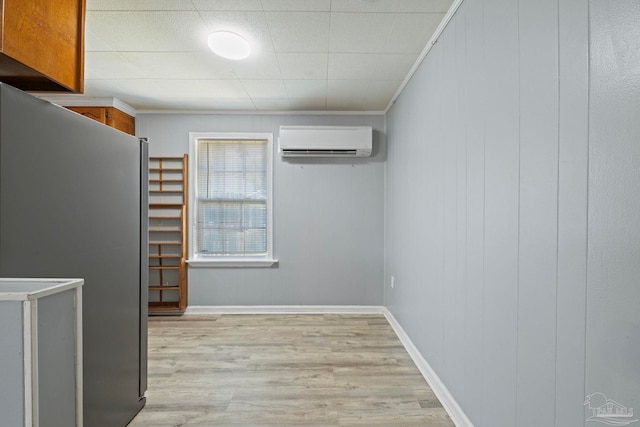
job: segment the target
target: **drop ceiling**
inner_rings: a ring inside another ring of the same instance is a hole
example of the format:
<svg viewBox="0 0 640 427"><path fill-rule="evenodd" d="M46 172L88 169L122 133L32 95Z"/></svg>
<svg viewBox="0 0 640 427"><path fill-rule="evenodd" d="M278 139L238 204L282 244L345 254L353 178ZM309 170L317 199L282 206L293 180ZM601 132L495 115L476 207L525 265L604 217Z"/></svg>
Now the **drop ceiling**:
<svg viewBox="0 0 640 427"><path fill-rule="evenodd" d="M384 111L416 62L451 5L451 0L87 0L85 55L85 95L92 97L115 97L140 111L160 110L254 111ZM247 60L235 61L217 57L207 47L207 35L218 30L232 31L246 38L252 46L252 54Z"/></svg>

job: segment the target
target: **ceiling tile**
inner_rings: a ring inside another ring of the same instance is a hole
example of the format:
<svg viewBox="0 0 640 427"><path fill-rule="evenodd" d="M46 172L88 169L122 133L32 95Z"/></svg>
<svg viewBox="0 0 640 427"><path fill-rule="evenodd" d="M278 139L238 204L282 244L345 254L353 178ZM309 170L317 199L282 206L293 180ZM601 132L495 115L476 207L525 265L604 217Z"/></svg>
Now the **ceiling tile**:
<svg viewBox="0 0 640 427"><path fill-rule="evenodd" d="M111 50L128 51L192 51L206 48L206 39L202 40L197 35L206 32L198 12L169 12L165 11L143 12L132 11L118 12L93 11L86 14L86 25L94 36L100 39L100 45L110 47Z"/></svg>
<svg viewBox="0 0 640 427"><path fill-rule="evenodd" d="M353 109L362 110L360 109L375 111L384 109L399 86L402 81L380 80L375 81L369 80L329 80L327 91L327 108Z"/></svg>
<svg viewBox="0 0 640 427"><path fill-rule="evenodd" d="M227 11L202 11L200 13L207 31L198 35L203 41L206 47L206 40L209 34L218 31L231 31L243 37L249 42L253 54L257 52L272 52L273 48L265 16L263 12L249 11L237 11L233 12Z"/></svg>
<svg viewBox="0 0 640 427"><path fill-rule="evenodd" d="M248 96L239 80L160 80L156 81L163 87L164 96L175 98L211 98L215 99L228 98L247 98Z"/></svg>
<svg viewBox="0 0 640 427"><path fill-rule="evenodd" d="M216 110L225 111L239 111L256 110L254 103L249 99L213 99L208 102L209 108Z"/></svg>
<svg viewBox="0 0 640 427"><path fill-rule="evenodd" d="M431 35L439 24L444 15L438 14L423 14L417 13L411 14L383 13L331 13L331 27L330 52L379 53L419 53L423 50Z"/></svg>
<svg viewBox="0 0 640 427"><path fill-rule="evenodd" d="M88 78L141 78L164 79L206 79L217 78L228 79L237 77L231 67L225 67L222 60L207 52L86 52L85 73Z"/></svg>
<svg viewBox="0 0 640 427"><path fill-rule="evenodd" d="M207 107L215 110L226 111L239 111L256 110L254 103L249 99L210 99L207 104L211 107Z"/></svg>
<svg viewBox="0 0 640 427"><path fill-rule="evenodd" d="M277 57L283 79L310 79L315 80L327 78L328 56L326 53L278 53Z"/></svg>
<svg viewBox="0 0 640 427"><path fill-rule="evenodd" d="M364 101L359 110L362 111L384 111L387 107L392 97L380 97L378 98L368 99Z"/></svg>
<svg viewBox="0 0 640 427"><path fill-rule="evenodd" d="M172 98L176 99L187 98L193 99L204 98L220 99L231 98L249 98L239 80L180 80L158 79L119 79L99 80L94 79L85 81L86 92L94 96L106 96L105 91L113 91L113 96L122 99L130 97L145 98L152 98L161 93L163 98Z"/></svg>
<svg viewBox="0 0 640 427"><path fill-rule="evenodd" d="M259 98L257 99L253 99L253 103L258 110L275 111L286 111L290 109L289 101L287 98L277 99L273 99Z"/></svg>
<svg viewBox="0 0 640 427"><path fill-rule="evenodd" d="M245 61L233 61L218 57L210 52L86 52L85 57L85 77L90 79L95 78L124 78L181 79L210 79L214 78L229 79L239 78L258 79L280 79L281 75L275 54L271 53L256 55Z"/></svg>
<svg viewBox="0 0 640 427"><path fill-rule="evenodd" d="M326 80L284 80L284 83L287 94L290 98L301 98L326 99L327 88L327 84Z"/></svg>
<svg viewBox="0 0 640 427"><path fill-rule="evenodd" d="M326 98L290 98L289 101L290 109L297 111L320 111L325 110L327 105Z"/></svg>
<svg viewBox="0 0 640 427"><path fill-rule="evenodd" d="M85 29L85 38L84 40L85 52L100 51L102 52L113 51L113 47L109 45L105 42L104 37L101 31L96 31L93 26L87 25ZM89 17L89 13L87 13L87 22Z"/></svg>
<svg viewBox="0 0 640 427"><path fill-rule="evenodd" d="M222 11L262 11L262 6L260 0L191 0L196 9L203 11L207 10Z"/></svg>
<svg viewBox="0 0 640 427"><path fill-rule="evenodd" d="M164 79L207 79L218 78L227 79L237 77L231 68L224 66L225 61L209 52L126 52L122 54L128 62L134 64L141 73L146 74L149 78Z"/></svg>
<svg viewBox="0 0 640 427"><path fill-rule="evenodd" d="M276 52L326 52L329 45L329 35L330 13L326 12L265 12L265 14L274 48Z"/></svg>
<svg viewBox="0 0 640 427"><path fill-rule="evenodd" d="M443 13L448 10L454 0L360 0L332 0L331 5L331 10L335 12L393 12L416 13L429 13L438 12Z"/></svg>
<svg viewBox="0 0 640 427"><path fill-rule="evenodd" d="M195 10L191 0L138 0L134 1L130 0L86 0L86 11L101 10L144 10L148 11L153 10L167 10L176 11Z"/></svg>
<svg viewBox="0 0 640 427"><path fill-rule="evenodd" d="M328 78L333 80L338 79L392 80L403 80L417 59L415 54L360 54L330 53L328 67Z"/></svg>
<svg viewBox="0 0 640 427"><path fill-rule="evenodd" d="M114 97L123 100L126 98L138 98L151 100L155 98L166 99L166 94L162 91L163 87L157 80L141 79L85 79L85 94L97 97ZM162 97L158 97L157 93L163 93Z"/></svg>
<svg viewBox="0 0 640 427"><path fill-rule="evenodd" d="M262 5L265 11L330 11L331 7L331 0L262 0Z"/></svg>
<svg viewBox="0 0 640 427"><path fill-rule="evenodd" d="M257 52L246 59L241 61L225 60L221 58L222 66L230 68L235 76L242 79L281 79L282 77L276 55L272 52Z"/></svg>
<svg viewBox="0 0 640 427"><path fill-rule="evenodd" d="M339 98L333 98L327 99L327 110L332 111L384 111L388 103L388 100L380 99L372 101L367 101L360 99L343 97Z"/></svg>
<svg viewBox="0 0 640 427"><path fill-rule="evenodd" d="M247 93L252 99L261 98L286 98L287 94L282 80L243 80L242 83Z"/></svg>
<svg viewBox="0 0 640 427"><path fill-rule="evenodd" d="M362 101L351 98L345 97L338 98L327 98L327 109L331 111L356 111L363 110L362 105ZM374 111L371 107L369 110Z"/></svg>
<svg viewBox="0 0 640 427"><path fill-rule="evenodd" d="M222 100L216 99L178 99L166 98L156 101L145 98L132 98L120 99L124 102L139 110L198 110L221 111L255 111L255 107L253 103L250 99L226 99Z"/></svg>
<svg viewBox="0 0 640 427"><path fill-rule="evenodd" d="M100 79L123 78L144 78L148 76L145 70L138 67L126 60L124 56L121 52L85 52L85 68L84 73L85 79Z"/></svg>
<svg viewBox="0 0 640 427"><path fill-rule="evenodd" d="M147 109L224 110L332 110L378 111L384 109L421 52L453 0L87 0L85 51L85 92L87 96L117 97L137 108ZM252 46L252 55L244 61L233 61L218 57L207 48L207 35L218 30L233 31L245 37Z"/></svg>

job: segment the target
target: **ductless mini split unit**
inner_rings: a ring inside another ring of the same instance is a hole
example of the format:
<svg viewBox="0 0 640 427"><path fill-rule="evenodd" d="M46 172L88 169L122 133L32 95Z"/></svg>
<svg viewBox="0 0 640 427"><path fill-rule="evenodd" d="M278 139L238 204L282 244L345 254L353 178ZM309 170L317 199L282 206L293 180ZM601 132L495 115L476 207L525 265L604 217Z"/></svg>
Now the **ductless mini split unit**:
<svg viewBox="0 0 640 427"><path fill-rule="evenodd" d="M368 126L281 126L279 134L279 150L282 157L367 157L371 155L372 149L372 128Z"/></svg>

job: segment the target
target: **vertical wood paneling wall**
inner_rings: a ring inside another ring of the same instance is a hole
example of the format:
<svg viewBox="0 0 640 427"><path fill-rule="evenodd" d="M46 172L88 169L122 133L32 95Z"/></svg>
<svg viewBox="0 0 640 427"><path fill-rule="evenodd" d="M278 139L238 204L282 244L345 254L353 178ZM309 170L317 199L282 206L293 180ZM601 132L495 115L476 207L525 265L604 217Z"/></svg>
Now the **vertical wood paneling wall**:
<svg viewBox="0 0 640 427"><path fill-rule="evenodd" d="M384 252L384 162L386 158L386 140L383 116L243 115L178 115L139 114L136 118L137 135L150 138L150 156L175 156L189 152L189 132L272 132L274 137L274 255L280 262L272 268L189 268L189 305L382 305ZM277 153L277 138L280 125L368 125L374 128L374 152L371 158L283 160Z"/></svg>
<svg viewBox="0 0 640 427"><path fill-rule="evenodd" d="M588 3L575 0L465 0L387 116L388 156L386 191L386 239L385 302L475 426L584 426L585 370L585 313L587 253L588 123ZM392 274L396 283L392 290L389 285Z"/></svg>
<svg viewBox="0 0 640 427"><path fill-rule="evenodd" d="M588 236L587 302L586 367L586 393L600 392L627 408L633 408L634 415L627 420L638 420L640 405L640 2L636 0L590 0L590 68Z"/></svg>
<svg viewBox="0 0 640 427"><path fill-rule="evenodd" d="M476 427L585 426L592 412L583 405L587 394L599 392L627 407L640 408L640 201L640 4L635 0L519 0L465 0L387 116L388 152L385 213L385 302Z"/></svg>

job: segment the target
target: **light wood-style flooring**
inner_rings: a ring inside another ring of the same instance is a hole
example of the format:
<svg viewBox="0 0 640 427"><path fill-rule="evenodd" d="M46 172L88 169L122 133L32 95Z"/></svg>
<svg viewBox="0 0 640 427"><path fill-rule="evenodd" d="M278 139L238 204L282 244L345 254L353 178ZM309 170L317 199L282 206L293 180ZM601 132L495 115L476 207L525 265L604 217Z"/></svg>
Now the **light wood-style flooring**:
<svg viewBox="0 0 640 427"><path fill-rule="evenodd" d="M146 406L128 426L133 427L199 427L224 425L267 426L342 426L347 425L452 427L453 423L421 375L383 315L237 315L187 315L180 317L151 317L149 324L149 377Z"/></svg>

